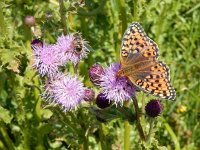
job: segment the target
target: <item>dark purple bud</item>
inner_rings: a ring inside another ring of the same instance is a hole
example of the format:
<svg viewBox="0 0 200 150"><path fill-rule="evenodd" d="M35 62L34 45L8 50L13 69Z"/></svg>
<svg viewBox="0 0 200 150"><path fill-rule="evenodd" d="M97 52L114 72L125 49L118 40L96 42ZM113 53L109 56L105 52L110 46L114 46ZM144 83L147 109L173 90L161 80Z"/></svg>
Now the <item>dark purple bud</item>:
<svg viewBox="0 0 200 150"><path fill-rule="evenodd" d="M90 80L94 83L92 84L99 85L100 83L100 77L104 72L104 68L99 64L94 64L89 70L89 74Z"/></svg>
<svg viewBox="0 0 200 150"><path fill-rule="evenodd" d="M145 107L146 113L149 117L156 117L161 114L161 113L163 109L163 107L159 100L152 100L150 101L149 101Z"/></svg>
<svg viewBox="0 0 200 150"><path fill-rule="evenodd" d="M98 95L96 99L96 103L98 107L103 109L110 106L110 102L109 101L106 97L105 94L101 93L99 94Z"/></svg>
<svg viewBox="0 0 200 150"><path fill-rule="evenodd" d="M95 92L91 89L85 89L84 94L84 100L87 101L92 101L93 100L95 96Z"/></svg>
<svg viewBox="0 0 200 150"><path fill-rule="evenodd" d="M34 16L26 16L25 19L25 24L29 26L34 26L35 24L35 20Z"/></svg>
<svg viewBox="0 0 200 150"><path fill-rule="evenodd" d="M33 39L31 43L32 50L34 46L36 46L43 47L43 43L42 40L38 39Z"/></svg>

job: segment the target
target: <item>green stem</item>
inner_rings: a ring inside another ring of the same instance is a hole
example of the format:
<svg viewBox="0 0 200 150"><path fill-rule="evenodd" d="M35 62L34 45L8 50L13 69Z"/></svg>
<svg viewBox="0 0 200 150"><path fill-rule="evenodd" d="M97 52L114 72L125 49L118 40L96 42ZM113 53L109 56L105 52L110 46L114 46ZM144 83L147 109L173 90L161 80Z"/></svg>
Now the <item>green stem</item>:
<svg viewBox="0 0 200 150"><path fill-rule="evenodd" d="M59 5L60 9L59 10L61 18L61 22L64 34L65 36L67 34L67 30L66 19L66 13L64 5L63 0L59 0Z"/></svg>
<svg viewBox="0 0 200 150"><path fill-rule="evenodd" d="M120 8L120 18L122 25L122 35L123 35L127 27L127 18L126 11L125 0L119 0Z"/></svg>
<svg viewBox="0 0 200 150"><path fill-rule="evenodd" d="M130 148L130 131L131 127L128 121L126 120L124 123L124 150L129 150Z"/></svg>
<svg viewBox="0 0 200 150"><path fill-rule="evenodd" d="M128 120L125 120L124 123L124 150L129 150L130 148L130 131L131 127ZM124 107L128 107L129 106L129 102L127 101L124 102Z"/></svg>
<svg viewBox="0 0 200 150"><path fill-rule="evenodd" d="M139 109L137 100L135 96L132 96L133 103L135 108L136 118L136 123L137 127L140 137L141 140L144 141L146 140L146 138L142 127L140 122L139 113Z"/></svg>
<svg viewBox="0 0 200 150"><path fill-rule="evenodd" d="M4 149L2 150L6 149L6 148L3 142L0 140L0 149Z"/></svg>
<svg viewBox="0 0 200 150"><path fill-rule="evenodd" d="M152 132L154 124L154 118L150 118L150 126L149 131L147 137L147 142L151 141L150 140L150 139Z"/></svg>
<svg viewBox="0 0 200 150"><path fill-rule="evenodd" d="M106 139L105 141L105 136L103 130L103 125L105 124L101 123L100 122L99 129L100 142L101 148L102 150L107 149L108 149L106 144L105 143Z"/></svg>
<svg viewBox="0 0 200 150"><path fill-rule="evenodd" d="M133 4L134 2L133 7L133 20L136 21L137 21L138 17L138 0L134 0Z"/></svg>
<svg viewBox="0 0 200 150"><path fill-rule="evenodd" d="M74 73L77 75L79 75L78 64L78 62L75 66L74 64Z"/></svg>
<svg viewBox="0 0 200 150"><path fill-rule="evenodd" d="M145 104L144 93L142 96L142 114L141 121L143 125L145 122L145 114L144 116L145 112Z"/></svg>
<svg viewBox="0 0 200 150"><path fill-rule="evenodd" d="M2 35L6 34L7 31L5 30L7 30L6 27L3 14L3 9L1 5L3 4L0 4L0 32Z"/></svg>
<svg viewBox="0 0 200 150"><path fill-rule="evenodd" d="M89 150L89 148L88 137L86 136L84 136L84 142L83 146L84 150Z"/></svg>

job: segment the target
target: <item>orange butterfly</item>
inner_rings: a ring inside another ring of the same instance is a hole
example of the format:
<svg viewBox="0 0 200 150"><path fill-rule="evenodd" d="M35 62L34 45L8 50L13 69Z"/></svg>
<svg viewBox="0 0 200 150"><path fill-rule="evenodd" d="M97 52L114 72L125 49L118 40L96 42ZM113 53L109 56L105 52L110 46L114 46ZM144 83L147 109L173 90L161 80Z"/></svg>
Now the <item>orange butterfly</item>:
<svg viewBox="0 0 200 150"><path fill-rule="evenodd" d="M121 46L120 58L121 64L121 68L118 73L117 75L120 76L126 76L130 79L132 83L144 91L153 95L157 96L161 98L170 99L172 100L175 99L176 93L170 82L170 71L167 65L160 61L158 59L159 54L158 53L158 47L156 43L148 37L139 23L133 22L128 28L125 32L123 38Z"/></svg>

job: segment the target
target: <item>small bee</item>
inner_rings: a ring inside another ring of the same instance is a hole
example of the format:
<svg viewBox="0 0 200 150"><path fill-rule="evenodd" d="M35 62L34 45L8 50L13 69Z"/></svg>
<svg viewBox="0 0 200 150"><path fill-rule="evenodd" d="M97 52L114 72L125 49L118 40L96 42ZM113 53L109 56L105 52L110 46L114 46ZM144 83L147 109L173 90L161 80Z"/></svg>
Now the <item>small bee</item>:
<svg viewBox="0 0 200 150"><path fill-rule="evenodd" d="M81 53L84 49L88 50L92 50L92 49L88 43L82 38L80 33L75 33L74 35L74 39L75 53L80 54L81 54Z"/></svg>
<svg viewBox="0 0 200 150"><path fill-rule="evenodd" d="M74 39L75 51L77 54L80 54L83 49L84 45L84 41L79 33L75 33L74 35Z"/></svg>

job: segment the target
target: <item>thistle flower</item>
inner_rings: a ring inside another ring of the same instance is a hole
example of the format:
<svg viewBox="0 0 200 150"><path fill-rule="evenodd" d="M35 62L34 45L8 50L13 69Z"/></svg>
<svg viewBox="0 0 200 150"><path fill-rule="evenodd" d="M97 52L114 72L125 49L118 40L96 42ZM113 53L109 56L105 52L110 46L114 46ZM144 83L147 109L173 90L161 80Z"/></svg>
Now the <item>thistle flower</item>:
<svg viewBox="0 0 200 150"><path fill-rule="evenodd" d="M101 93L99 94L98 95L96 99L96 103L98 107L103 109L110 106L110 104L109 99L107 99L105 94Z"/></svg>
<svg viewBox="0 0 200 150"><path fill-rule="evenodd" d="M84 100L87 101L92 101L94 99L95 93L93 90L88 88L89 89L85 89L84 94Z"/></svg>
<svg viewBox="0 0 200 150"><path fill-rule="evenodd" d="M34 62L33 67L37 69L40 75L43 76L48 75L50 77L54 76L57 72L58 73L59 66L61 66L63 65L61 60L63 56L57 51L56 50L54 45L49 45L45 44L41 47L42 46L32 46L33 50L34 58Z"/></svg>
<svg viewBox="0 0 200 150"><path fill-rule="evenodd" d="M84 97L84 93L85 89L82 82L78 80L77 76L67 75L67 76L63 74L57 74L59 75L55 76L50 85L48 85L48 89L46 89L46 93L49 94L49 98L53 100L53 102L58 104L61 105L64 110L70 110L76 107L82 101Z"/></svg>
<svg viewBox="0 0 200 150"><path fill-rule="evenodd" d="M159 100L152 100L150 101L149 101L145 107L146 113L149 117L156 117L161 114L161 113L163 109L163 107Z"/></svg>
<svg viewBox="0 0 200 150"><path fill-rule="evenodd" d="M104 68L99 64L95 64L91 66L89 70L89 74L90 80L94 83L92 84L99 85L100 83L100 77L104 72Z"/></svg>
<svg viewBox="0 0 200 150"><path fill-rule="evenodd" d="M102 90L102 92L107 96L105 97L111 101L115 101L113 102L117 105L119 103L122 105L124 101L125 101L129 100L132 95L136 92L137 88L137 87L133 85L131 81L126 77L122 76L117 76L117 72L118 72L121 66L119 65L121 64L114 63L110 65L111 66L105 69L105 73L100 76L100 86Z"/></svg>
<svg viewBox="0 0 200 150"><path fill-rule="evenodd" d="M88 49L86 46L87 44L88 43L81 38L81 37L76 34L72 34L68 35L65 35L67 36L62 35L59 37L58 37L56 45L57 45L57 47L64 56L65 54L65 61L67 62L69 60L76 64L83 58L87 57Z"/></svg>
<svg viewBox="0 0 200 150"><path fill-rule="evenodd" d="M35 24L35 20L34 16L31 16L29 15L25 17L25 24L29 26L34 26Z"/></svg>

